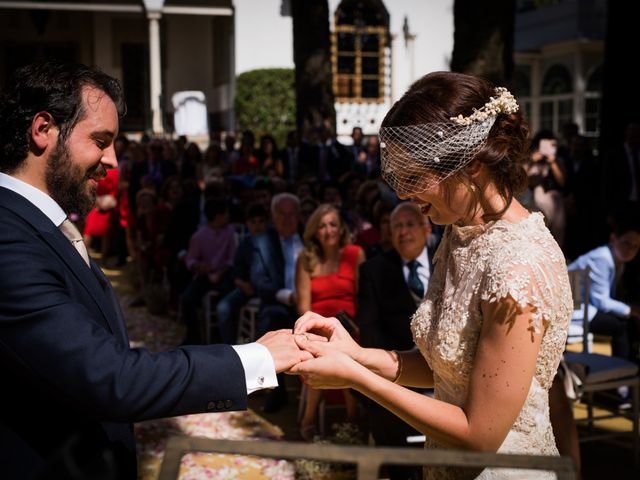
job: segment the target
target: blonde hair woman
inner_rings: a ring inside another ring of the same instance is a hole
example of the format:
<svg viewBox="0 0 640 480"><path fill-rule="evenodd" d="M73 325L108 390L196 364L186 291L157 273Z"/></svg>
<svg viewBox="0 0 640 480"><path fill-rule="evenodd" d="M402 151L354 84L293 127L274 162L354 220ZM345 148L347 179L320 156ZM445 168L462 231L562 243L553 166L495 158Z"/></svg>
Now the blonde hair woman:
<svg viewBox="0 0 640 480"><path fill-rule="evenodd" d="M366 259L363 250L358 246L350 244L350 234L347 227L342 220L339 212L332 204L322 204L316 209L307 222L304 233L304 249L298 258L296 272L296 291L298 295L297 307L300 314L312 311L324 316L335 316L342 312L352 318L355 317L358 266ZM316 433L317 411L322 396L319 390L307 388L305 398L301 399L304 404L304 412L301 420L300 433L303 439L311 440ZM347 421L354 421L357 413L357 402L348 390L343 390L347 411Z"/></svg>

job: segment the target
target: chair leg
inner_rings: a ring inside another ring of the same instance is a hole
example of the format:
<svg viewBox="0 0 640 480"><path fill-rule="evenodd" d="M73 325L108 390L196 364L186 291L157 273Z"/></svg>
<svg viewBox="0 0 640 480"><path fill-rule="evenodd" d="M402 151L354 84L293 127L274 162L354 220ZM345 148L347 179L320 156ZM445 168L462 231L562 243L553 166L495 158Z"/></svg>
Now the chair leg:
<svg viewBox="0 0 640 480"><path fill-rule="evenodd" d="M586 392L587 402L588 433L591 435L593 434L594 426L594 421L593 417L594 417L593 411L594 393L590 391L591 392Z"/></svg>
<svg viewBox="0 0 640 480"><path fill-rule="evenodd" d="M326 403L323 398L318 405L318 416L319 432L322 437L326 437L326 427L325 429L326 421Z"/></svg>
<svg viewBox="0 0 640 480"><path fill-rule="evenodd" d="M633 448L634 462L636 469L640 464L640 437L639 439L640 431L640 407L639 403L640 399L640 381L636 381L634 384L630 385L632 397L633 433Z"/></svg>
<svg viewBox="0 0 640 480"><path fill-rule="evenodd" d="M204 307L204 330L205 328L204 336L205 342L208 344L211 340L210 324L211 306L211 300L208 294L205 294Z"/></svg>

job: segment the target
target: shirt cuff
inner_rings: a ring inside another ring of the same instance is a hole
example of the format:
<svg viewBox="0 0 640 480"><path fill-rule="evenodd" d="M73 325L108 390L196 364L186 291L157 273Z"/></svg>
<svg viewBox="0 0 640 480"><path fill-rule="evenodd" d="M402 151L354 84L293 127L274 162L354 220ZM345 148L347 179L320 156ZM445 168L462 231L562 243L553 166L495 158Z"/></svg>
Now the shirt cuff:
<svg viewBox="0 0 640 480"><path fill-rule="evenodd" d="M240 345L231 345L239 356L243 366L246 380L247 394L250 394L258 390L272 388L278 386L274 361L269 351L265 346L258 343L251 343Z"/></svg>
<svg viewBox="0 0 640 480"><path fill-rule="evenodd" d="M285 289L281 289L276 292L276 300L281 303L285 305L290 306L291 304L290 300L293 290L284 288Z"/></svg>

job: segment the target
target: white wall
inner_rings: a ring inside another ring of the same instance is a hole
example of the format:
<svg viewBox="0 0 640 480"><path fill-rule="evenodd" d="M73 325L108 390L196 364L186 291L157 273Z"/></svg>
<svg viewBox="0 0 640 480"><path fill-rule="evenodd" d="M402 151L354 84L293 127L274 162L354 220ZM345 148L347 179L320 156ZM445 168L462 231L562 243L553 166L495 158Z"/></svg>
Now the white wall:
<svg viewBox="0 0 640 480"><path fill-rule="evenodd" d="M393 102L400 98L412 83L426 73L439 70L448 70L453 44L453 0L384 0L390 19L390 32L392 39L392 67L390 95L383 104L337 105L338 134L342 140L348 141L351 128L355 125L362 126L366 135L377 132L380 121ZM235 12L235 42L236 75L253 69L275 67L294 68L292 20L289 12L282 12L287 9L288 0L234 0ZM342 0L329 0L329 25L333 29L333 15ZM408 18L409 32L415 39L406 45L403 30L404 18Z"/></svg>
<svg viewBox="0 0 640 480"><path fill-rule="evenodd" d="M293 31L292 20L290 16L282 16L281 7L284 0L234 0L235 12L235 28L236 48L235 52L236 64L236 75L255 69L276 67L283 68L293 68Z"/></svg>
<svg viewBox="0 0 640 480"><path fill-rule="evenodd" d="M293 68L293 30L291 17L282 15L281 8L288 0L234 0L236 28L236 74L259 68L280 67ZM415 35L414 78L408 79L408 83L431 71L440 70L448 70L450 58L453 47L453 0L385 0L385 4L390 16L390 31L404 44L402 29L405 16L409 18L409 31ZM333 15L341 0L329 0L330 23Z"/></svg>

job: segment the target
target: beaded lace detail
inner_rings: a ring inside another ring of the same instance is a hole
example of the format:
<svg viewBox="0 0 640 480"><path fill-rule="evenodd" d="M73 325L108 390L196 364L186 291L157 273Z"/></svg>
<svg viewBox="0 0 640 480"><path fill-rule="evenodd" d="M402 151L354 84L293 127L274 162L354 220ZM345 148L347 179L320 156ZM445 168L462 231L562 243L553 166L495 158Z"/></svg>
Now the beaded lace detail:
<svg viewBox="0 0 640 480"><path fill-rule="evenodd" d="M412 319L412 331L416 344L434 372L436 398L457 405L462 405L466 399L471 371L483 320L480 305L481 300L494 302L509 296L522 306L529 305L536 308L531 324L537 332L546 327L537 360L535 374L521 412L498 451L504 453L558 455L549 418L548 393L564 349L572 308L572 301L564 255L546 227L541 214L534 213L517 223L500 220L486 224L462 227L455 225L448 227L434 259L435 268L425 300ZM466 478L496 479L503 478L555 478L553 474L540 471L493 469L478 471L438 468L426 469L426 477L431 479ZM437 448L436 444L427 437L427 447Z"/></svg>

